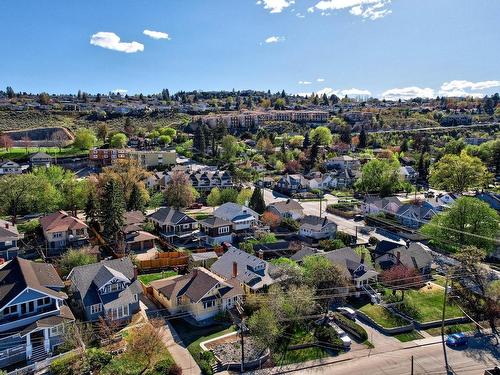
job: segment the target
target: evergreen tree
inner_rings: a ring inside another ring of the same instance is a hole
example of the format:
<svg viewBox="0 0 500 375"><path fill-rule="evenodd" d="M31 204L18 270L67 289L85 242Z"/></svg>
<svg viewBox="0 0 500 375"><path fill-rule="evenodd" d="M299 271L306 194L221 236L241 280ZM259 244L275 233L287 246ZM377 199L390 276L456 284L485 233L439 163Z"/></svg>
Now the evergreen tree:
<svg viewBox="0 0 500 375"><path fill-rule="evenodd" d="M348 124L344 124L346 125L341 126L339 130L340 134L340 139L343 143L350 144L351 144L351 133L352 129L350 125Z"/></svg>
<svg viewBox="0 0 500 375"><path fill-rule="evenodd" d="M311 147L309 157L308 165L307 168L309 172L315 165L319 154L320 139L316 136Z"/></svg>
<svg viewBox="0 0 500 375"><path fill-rule="evenodd" d="M144 197L138 185L139 184L134 184L132 188L129 200L127 206L127 210L130 211L139 211L144 212L145 208L145 204Z"/></svg>
<svg viewBox="0 0 500 375"><path fill-rule="evenodd" d="M206 151L205 135L204 132L203 125L199 125L195 133L193 141L193 147L199 155L204 156Z"/></svg>
<svg viewBox="0 0 500 375"><path fill-rule="evenodd" d="M101 198L100 205L100 223L103 229L103 233L105 238L111 241L116 242L118 235L124 224L124 216L125 205L123 191L118 182L112 179L105 183Z"/></svg>
<svg viewBox="0 0 500 375"><path fill-rule="evenodd" d="M249 207L259 214L263 214L266 208L266 205L264 199L263 194L260 188L261 187L255 187L255 188L249 202Z"/></svg>
<svg viewBox="0 0 500 375"><path fill-rule="evenodd" d="M420 155L418 162L418 172L420 180L425 181L427 181L428 177L429 161L425 156L424 152L421 152Z"/></svg>
<svg viewBox="0 0 500 375"><path fill-rule="evenodd" d="M309 148L311 145L310 137L309 132L307 132L304 137L303 145L303 149L305 150Z"/></svg>
<svg viewBox="0 0 500 375"><path fill-rule="evenodd" d="M365 128L363 127L360 132L359 138L359 142L358 147L361 148L366 148L367 146L367 136Z"/></svg>
<svg viewBox="0 0 500 375"><path fill-rule="evenodd" d="M98 223L99 217L99 209L97 197L95 192L94 189L90 189L84 210L87 222L92 226L94 226Z"/></svg>
<svg viewBox="0 0 500 375"><path fill-rule="evenodd" d="M12 87L8 86L6 89L7 96L10 100L11 99L15 96L15 93Z"/></svg>
<svg viewBox="0 0 500 375"><path fill-rule="evenodd" d="M400 147L400 151L405 152L407 152L409 148L408 144L408 140L409 139L405 138L402 143Z"/></svg>
<svg viewBox="0 0 500 375"><path fill-rule="evenodd" d="M322 98L322 102L324 103L321 103L325 106L329 106L330 104L328 98L326 94L323 94Z"/></svg>
<svg viewBox="0 0 500 375"><path fill-rule="evenodd" d="M81 100L80 99L82 98L82 94L81 90L78 90L77 97L77 99Z"/></svg>

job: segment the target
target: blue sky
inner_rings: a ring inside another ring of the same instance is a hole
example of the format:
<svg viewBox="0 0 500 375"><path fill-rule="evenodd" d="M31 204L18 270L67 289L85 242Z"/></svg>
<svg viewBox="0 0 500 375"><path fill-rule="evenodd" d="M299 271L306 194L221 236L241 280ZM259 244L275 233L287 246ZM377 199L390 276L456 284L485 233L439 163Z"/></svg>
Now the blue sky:
<svg viewBox="0 0 500 375"><path fill-rule="evenodd" d="M81 90L94 93L122 89L132 93L157 93L164 87L173 91L182 90L257 89L298 93L322 92L354 95L364 93L380 97L450 95L464 93L479 95L500 91L500 0L185 0L53 0L47 1L17 0L0 2L1 46L0 71L0 87L11 86L17 91L63 93ZM144 34L145 30L161 33L151 33L155 38Z"/></svg>

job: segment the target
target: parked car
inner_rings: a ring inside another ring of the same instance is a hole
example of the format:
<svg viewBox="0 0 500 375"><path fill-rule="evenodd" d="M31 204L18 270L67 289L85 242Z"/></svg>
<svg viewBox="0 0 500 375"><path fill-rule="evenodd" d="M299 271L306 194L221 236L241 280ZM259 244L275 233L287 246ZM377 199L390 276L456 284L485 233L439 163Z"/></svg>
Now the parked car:
<svg viewBox="0 0 500 375"><path fill-rule="evenodd" d="M342 342L344 347L347 348L348 348L351 346L352 342L350 338L345 331L342 330L338 325L331 321L328 324L334 329Z"/></svg>
<svg viewBox="0 0 500 375"><path fill-rule="evenodd" d="M449 335L446 340L446 344L451 347L463 346L467 345L468 341L468 337L463 333L456 333Z"/></svg>
<svg viewBox="0 0 500 375"><path fill-rule="evenodd" d="M424 193L424 197L427 198L433 198L435 197L435 193L431 191L428 191Z"/></svg>
<svg viewBox="0 0 500 375"><path fill-rule="evenodd" d="M189 209L200 209L204 206L200 203L193 203L192 205L187 208Z"/></svg>
<svg viewBox="0 0 500 375"><path fill-rule="evenodd" d="M355 320L356 318L356 311L351 308L347 307L340 307L336 310L346 317L352 320Z"/></svg>
<svg viewBox="0 0 500 375"><path fill-rule="evenodd" d="M364 216L360 214L356 214L353 219L355 220L353 221L360 221L364 220Z"/></svg>

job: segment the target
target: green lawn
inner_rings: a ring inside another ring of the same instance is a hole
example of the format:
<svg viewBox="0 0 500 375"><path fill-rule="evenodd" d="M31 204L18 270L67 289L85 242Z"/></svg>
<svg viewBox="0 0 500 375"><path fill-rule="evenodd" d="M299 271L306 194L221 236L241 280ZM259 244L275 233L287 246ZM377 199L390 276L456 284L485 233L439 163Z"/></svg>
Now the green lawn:
<svg viewBox="0 0 500 375"><path fill-rule="evenodd" d="M313 347L309 348L296 350L288 350L284 352L273 353L272 358L276 366L280 366L289 364L305 362L306 361L319 359L331 356L326 350L320 347Z"/></svg>
<svg viewBox="0 0 500 375"><path fill-rule="evenodd" d="M13 160L18 159L25 158L29 155L38 152L44 152L52 156L58 157L65 156L87 156L90 152L87 150L81 150L70 146L61 149L61 150L57 147L28 147L27 151L25 147L15 147L11 148L8 152L4 149L0 149L0 158Z"/></svg>
<svg viewBox="0 0 500 375"><path fill-rule="evenodd" d="M474 323L465 323L463 324L457 324L453 325L445 326L445 334L448 334L460 332L472 332L476 330L476 327ZM441 327L435 327L437 328L432 328L425 330L428 333L433 336L440 336L441 334ZM482 326L484 326L483 323Z"/></svg>
<svg viewBox="0 0 500 375"><path fill-rule="evenodd" d="M148 285L153 281L159 280L165 278L177 275L177 272L173 271L162 271L162 272L147 274L139 275L138 278L144 285Z"/></svg>
<svg viewBox="0 0 500 375"><path fill-rule="evenodd" d="M442 318L442 312L444 296L444 290L429 291L410 290L405 292L404 298L407 304L413 307L408 314L415 319L421 322L428 322L438 320ZM461 317L463 314L457 306L449 303L446 307L446 311L445 318Z"/></svg>
<svg viewBox="0 0 500 375"><path fill-rule="evenodd" d="M423 336L419 334L416 330L412 330L414 331L398 334L393 336L396 338L400 341L403 342L407 342L423 338Z"/></svg>
<svg viewBox="0 0 500 375"><path fill-rule="evenodd" d="M445 286L445 282L446 278L444 276L440 275L434 275L432 282L439 285L443 287Z"/></svg>
<svg viewBox="0 0 500 375"><path fill-rule="evenodd" d="M368 304L360 308L360 312L361 311L371 318L380 325L385 328L393 328L409 324L405 320L396 315L392 314L389 310L379 305L374 305Z"/></svg>

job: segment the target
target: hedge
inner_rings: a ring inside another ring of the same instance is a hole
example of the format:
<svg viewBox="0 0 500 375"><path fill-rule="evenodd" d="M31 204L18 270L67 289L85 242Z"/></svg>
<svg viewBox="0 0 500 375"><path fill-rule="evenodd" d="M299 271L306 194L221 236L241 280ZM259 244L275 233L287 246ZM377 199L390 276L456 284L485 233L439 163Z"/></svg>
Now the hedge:
<svg viewBox="0 0 500 375"><path fill-rule="evenodd" d="M341 313L336 312L333 313L334 319L342 328L358 338L359 340L364 341L368 339L368 335L365 329L361 326L349 319L342 315Z"/></svg>

